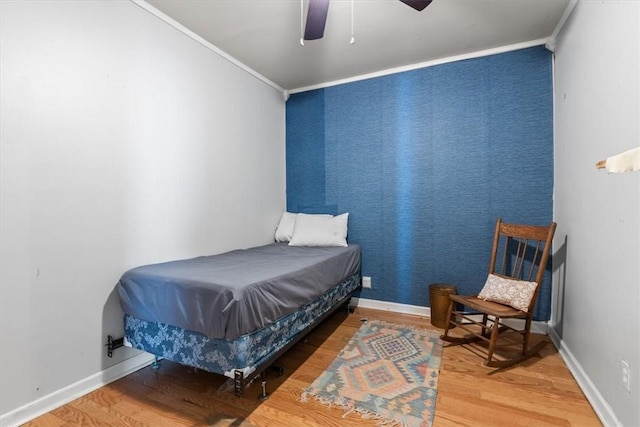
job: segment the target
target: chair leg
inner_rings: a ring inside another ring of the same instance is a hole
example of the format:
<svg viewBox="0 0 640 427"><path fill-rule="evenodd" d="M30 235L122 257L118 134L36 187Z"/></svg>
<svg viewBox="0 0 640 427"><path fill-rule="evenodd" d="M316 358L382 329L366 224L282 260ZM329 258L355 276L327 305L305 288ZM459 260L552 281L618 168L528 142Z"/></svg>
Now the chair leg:
<svg viewBox="0 0 640 427"><path fill-rule="evenodd" d="M451 299L449 305L447 312L446 323L445 330L443 336L443 337L447 337L448 336L448 332L450 328L451 323L451 319L453 308L453 302Z"/></svg>
<svg viewBox="0 0 640 427"><path fill-rule="evenodd" d="M491 330L491 334L488 351L487 359L484 365L487 365L491 363L493 355L497 341L498 335L500 331L500 317L495 317Z"/></svg>
<svg viewBox="0 0 640 427"><path fill-rule="evenodd" d="M484 337L488 337L489 335L488 330L489 332L489 328L487 326L488 316L487 314L483 314L483 318L482 323L483 325L482 330L482 334Z"/></svg>
<svg viewBox="0 0 640 427"><path fill-rule="evenodd" d="M531 348L524 353L516 357L510 359L504 360L494 360L490 361L488 360L484 362L485 366L497 368L505 368L526 360L531 357L539 353L542 349L547 343L547 341L542 341L537 344Z"/></svg>
<svg viewBox="0 0 640 427"><path fill-rule="evenodd" d="M543 347L547 344L546 340L541 341L532 347L529 347L530 341L530 329L532 321L531 315L525 319L525 329L522 330L523 338L522 351L520 355L506 360L492 360L494 350L498 335L502 332L510 328L504 327L500 327L499 322L500 318L496 318L494 323L489 347L489 351L487 359L484 363L485 366L499 368L505 368L525 360L539 353Z"/></svg>
<svg viewBox="0 0 640 427"><path fill-rule="evenodd" d="M532 317L528 315L525 321L525 328L522 353L523 355L527 354L529 347L530 332L531 322Z"/></svg>
<svg viewBox="0 0 640 427"><path fill-rule="evenodd" d="M454 310L454 302L450 300L447 317L447 322L445 328L444 334L440 335L440 339L447 342L451 343L455 345L462 344L466 344L478 341L480 338L474 334L469 334L463 337L456 337L449 335L449 330L451 329L451 325L461 325L461 323L457 323L453 320L456 316Z"/></svg>

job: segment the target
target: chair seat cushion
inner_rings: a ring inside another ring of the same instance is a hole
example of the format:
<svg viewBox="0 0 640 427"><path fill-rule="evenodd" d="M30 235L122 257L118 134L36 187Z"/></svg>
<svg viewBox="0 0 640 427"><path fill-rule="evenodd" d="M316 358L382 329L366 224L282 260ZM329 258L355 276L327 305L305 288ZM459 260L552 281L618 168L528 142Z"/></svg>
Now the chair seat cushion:
<svg viewBox="0 0 640 427"><path fill-rule="evenodd" d="M538 283L511 279L492 274L489 274L486 282L478 297L486 301L490 301L508 305L516 309L527 312L534 296Z"/></svg>

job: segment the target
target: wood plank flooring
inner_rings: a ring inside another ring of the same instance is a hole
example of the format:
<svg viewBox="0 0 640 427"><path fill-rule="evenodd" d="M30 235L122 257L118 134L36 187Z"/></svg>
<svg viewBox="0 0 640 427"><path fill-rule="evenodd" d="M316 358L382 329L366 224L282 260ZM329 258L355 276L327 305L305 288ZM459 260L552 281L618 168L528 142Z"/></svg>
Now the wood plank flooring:
<svg viewBox="0 0 640 427"><path fill-rule="evenodd" d="M419 328L435 329L427 318L382 311L358 308L351 316L340 311L311 333L278 361L286 370L281 378L269 371L267 379L268 400L259 402L260 386L258 381L249 388L244 398L236 398L231 391L222 392L227 378L162 360L160 369L145 368L27 423L29 427L68 426L208 426L238 427L375 426L377 421L364 419L354 412L344 417L342 409L326 407L314 401L302 403L300 397L302 392L331 362L360 326L363 318L412 325ZM540 355L507 370L497 371L484 367L474 348L467 346L445 347L440 372L434 427L461 426L601 426L600 422L554 347L549 342Z"/></svg>

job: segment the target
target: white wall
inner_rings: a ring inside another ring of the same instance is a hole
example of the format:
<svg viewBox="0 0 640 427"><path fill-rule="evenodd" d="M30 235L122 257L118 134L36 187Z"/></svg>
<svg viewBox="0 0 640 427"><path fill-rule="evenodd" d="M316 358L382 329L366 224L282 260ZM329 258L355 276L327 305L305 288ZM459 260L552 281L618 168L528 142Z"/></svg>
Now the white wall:
<svg viewBox="0 0 640 427"><path fill-rule="evenodd" d="M81 381L101 375L107 369L139 353L127 348L117 350L113 359L105 357L106 334L122 336L122 313L113 290L123 271L141 264L214 253L269 242L285 203L285 133L284 100L280 92L232 64L133 3L121 1L4 1L0 2L1 54L1 274L0 413L8 424L12 414L57 393Z"/></svg>
<svg viewBox="0 0 640 427"><path fill-rule="evenodd" d="M559 340L575 374L605 424L631 426L640 425L640 303L640 173L608 174L595 168L595 162L640 145L640 2L616 1L580 1L558 39L555 62L555 198L554 215L559 227L555 237L554 282L557 287L552 334ZM622 387L621 358L632 366L631 394Z"/></svg>

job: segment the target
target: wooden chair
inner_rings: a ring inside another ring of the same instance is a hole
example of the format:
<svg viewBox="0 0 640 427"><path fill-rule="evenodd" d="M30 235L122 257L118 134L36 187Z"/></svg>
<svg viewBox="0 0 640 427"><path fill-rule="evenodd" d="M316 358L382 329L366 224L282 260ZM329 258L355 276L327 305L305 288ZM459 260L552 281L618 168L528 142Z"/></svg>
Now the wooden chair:
<svg viewBox="0 0 640 427"><path fill-rule="evenodd" d="M491 284L486 284L480 294L470 296L450 295L451 301L448 311L448 322L441 339L454 344L464 344L481 341L488 342L488 353L484 365L491 367L502 368L518 363L538 353L548 341L544 340L531 347L529 341L533 312L544 274L556 225L553 221L549 226L539 226L503 223L498 217L495 231L489 269ZM515 337L522 342L522 349L503 360L495 359L495 350L504 344L513 346L513 340L508 338ZM506 295L521 295L527 293L532 296L527 306L526 298L515 303ZM469 334L462 337L450 335L450 330L456 326ZM523 321L508 321L511 319L524 319L524 327L520 326ZM464 307L472 308L472 311L462 311ZM485 300L488 294L493 301ZM499 291L492 294L491 289ZM520 308L513 308L509 303Z"/></svg>

